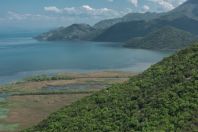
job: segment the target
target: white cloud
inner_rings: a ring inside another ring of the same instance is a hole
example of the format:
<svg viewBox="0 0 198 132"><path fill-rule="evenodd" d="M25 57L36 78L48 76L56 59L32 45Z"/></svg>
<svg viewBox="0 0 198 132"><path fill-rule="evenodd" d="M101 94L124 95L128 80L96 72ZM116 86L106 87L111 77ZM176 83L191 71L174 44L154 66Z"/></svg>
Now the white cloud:
<svg viewBox="0 0 198 132"><path fill-rule="evenodd" d="M129 0L130 3L136 7L138 6L138 0Z"/></svg>
<svg viewBox="0 0 198 132"><path fill-rule="evenodd" d="M50 6L48 7L44 7L44 10L47 11L51 12L60 13L62 12L60 9L54 6Z"/></svg>
<svg viewBox="0 0 198 132"><path fill-rule="evenodd" d="M188 0L163 0L171 4L175 7L176 7L181 4L185 2L186 1Z"/></svg>
<svg viewBox="0 0 198 132"><path fill-rule="evenodd" d="M156 12L154 11L159 12L164 12L169 11L175 8L180 5L186 1L188 0L125 0L129 2L130 2L131 5L134 5L132 6L136 8L132 8L133 10L133 12L143 12L143 10L149 10L153 12L153 11ZM147 8L148 4L150 9L148 9L148 6ZM145 8L144 5L147 5Z"/></svg>
<svg viewBox="0 0 198 132"><path fill-rule="evenodd" d="M144 5L143 8L143 12L148 12L150 9L151 8L147 5Z"/></svg>
<svg viewBox="0 0 198 132"><path fill-rule="evenodd" d="M180 5L186 1L188 0L175 0L176 4L176 6Z"/></svg>
<svg viewBox="0 0 198 132"><path fill-rule="evenodd" d="M94 9L88 5L84 5L81 7L87 11L93 11Z"/></svg>
<svg viewBox="0 0 198 132"><path fill-rule="evenodd" d="M114 2L114 0L106 0L109 2Z"/></svg>
<svg viewBox="0 0 198 132"><path fill-rule="evenodd" d="M103 17L117 17L121 15L122 14L118 11L112 9L106 8L101 8L97 9L92 7L88 5L84 5L80 8L78 8L76 9L79 14L80 12L80 15L86 15L96 17L100 16Z"/></svg>
<svg viewBox="0 0 198 132"><path fill-rule="evenodd" d="M180 4L181 4L185 1L183 0L150 0L150 1L155 3L161 6L163 11L168 11L173 9Z"/></svg>
<svg viewBox="0 0 198 132"><path fill-rule="evenodd" d="M94 8L89 5L83 5L80 7L66 7L62 9L63 8L58 8L54 6L48 7L44 7L44 10L47 12L52 12L56 13L60 15L62 14L63 15L69 15L75 17L75 16L86 17L84 16L89 17L104 17L103 19L111 17L111 18L114 17L119 17L125 14L125 13L122 12L124 11L117 11L112 9L106 8Z"/></svg>
<svg viewBox="0 0 198 132"><path fill-rule="evenodd" d="M76 11L75 7L66 7L62 10L69 13L75 13Z"/></svg>

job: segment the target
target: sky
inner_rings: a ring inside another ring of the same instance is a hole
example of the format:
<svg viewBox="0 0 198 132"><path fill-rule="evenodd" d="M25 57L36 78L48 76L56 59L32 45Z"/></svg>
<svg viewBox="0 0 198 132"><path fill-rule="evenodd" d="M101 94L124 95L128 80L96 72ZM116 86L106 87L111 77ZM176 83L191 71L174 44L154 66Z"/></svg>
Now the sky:
<svg viewBox="0 0 198 132"><path fill-rule="evenodd" d="M61 26L66 26L70 25L74 23L86 23L92 25L101 20L106 19L114 18L123 16L128 13L134 13L138 12L142 13L147 12L166 12L171 10L175 8L187 0L0 0L0 29L7 28L53 28Z"/></svg>

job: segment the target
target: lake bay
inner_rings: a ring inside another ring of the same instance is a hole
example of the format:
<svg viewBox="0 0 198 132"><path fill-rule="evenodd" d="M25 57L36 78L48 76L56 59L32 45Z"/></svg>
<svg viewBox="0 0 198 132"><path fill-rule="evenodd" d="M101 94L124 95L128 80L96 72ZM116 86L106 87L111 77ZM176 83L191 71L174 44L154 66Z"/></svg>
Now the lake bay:
<svg viewBox="0 0 198 132"><path fill-rule="evenodd" d="M18 80L30 76L40 74L51 74L61 72L80 72L103 71L124 71L141 72L148 68L151 65L159 61L163 58L170 55L172 53L168 51L156 51L137 49L130 49L121 47L121 44L117 43L101 42L103 43L97 42L71 41L59 42L42 42L32 39L33 34L18 33L14 34L0 35L0 83L7 83L11 81Z"/></svg>

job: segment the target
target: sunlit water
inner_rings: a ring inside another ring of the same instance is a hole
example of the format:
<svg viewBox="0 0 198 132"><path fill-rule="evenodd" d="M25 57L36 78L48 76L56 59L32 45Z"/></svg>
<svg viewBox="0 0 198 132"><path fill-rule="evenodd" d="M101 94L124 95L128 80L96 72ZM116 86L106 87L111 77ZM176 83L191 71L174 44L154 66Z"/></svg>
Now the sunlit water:
<svg viewBox="0 0 198 132"><path fill-rule="evenodd" d="M32 39L33 34L26 34L22 33L18 34L0 34L0 83L7 83L15 80L19 80L27 76L39 74L48 74L60 72L79 72L102 71L112 70L123 71L141 72L146 69L151 65L161 60L162 58L171 54L171 52L159 51L144 50L138 49L130 49L121 47L121 44L115 43L107 43L86 42L78 41L56 42L40 42Z"/></svg>

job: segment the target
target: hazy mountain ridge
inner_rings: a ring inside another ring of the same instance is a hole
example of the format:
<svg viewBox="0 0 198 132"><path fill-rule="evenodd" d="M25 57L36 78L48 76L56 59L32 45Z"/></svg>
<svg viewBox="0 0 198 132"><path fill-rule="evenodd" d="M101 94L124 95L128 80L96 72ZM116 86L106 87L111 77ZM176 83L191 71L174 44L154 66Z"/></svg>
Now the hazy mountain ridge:
<svg viewBox="0 0 198 132"><path fill-rule="evenodd" d="M99 22L94 25L94 28L99 29L106 29L118 23L125 22L135 21L142 20L148 21L154 19L158 18L163 14L161 13L153 13L148 12L144 13L130 13L120 18L111 19L105 20Z"/></svg>
<svg viewBox="0 0 198 132"><path fill-rule="evenodd" d="M125 22L133 21L134 20L150 20L156 18L160 16L160 14L156 13L151 13L147 12L149 13L130 13L121 18L118 18L106 20L101 21L97 23L92 27L90 25L86 24L72 24L71 26L58 28L58 29L50 31L46 33L44 33L36 37L35 38L42 41L48 41L67 40L91 40L93 41L101 34L107 29L112 26L118 23ZM72 28L73 30L70 29Z"/></svg>
<svg viewBox="0 0 198 132"><path fill-rule="evenodd" d="M69 27L64 28L58 32L54 31L46 33L43 34L37 37L36 38L40 40L50 41L61 40L85 40L103 42L125 42L134 38L140 37L144 37L149 34L165 26L170 26L184 31L189 32L195 35L198 35L198 2L195 0L189 0L181 5L175 9L169 12L161 14L153 13L144 13L146 14L138 13L130 13L125 16L121 18L117 18L108 20L104 20L95 24L93 27L89 26L85 26L79 30L79 28L71 30L69 30ZM79 26L79 27L83 25L84 24L80 25Z"/></svg>
<svg viewBox="0 0 198 132"><path fill-rule="evenodd" d="M73 25L66 27L67 28L62 27L52 31L50 31L46 33L41 34L41 35L36 37L36 39L40 40L51 41L73 40L89 40L91 39L91 35L90 33L96 32L96 29L87 24L73 24Z"/></svg>
<svg viewBox="0 0 198 132"><path fill-rule="evenodd" d="M64 108L54 113L47 119L43 121L38 125L25 131L28 132L33 132L37 131L41 132L50 131L61 131L65 132L84 131L161 131L196 131L198 128L197 124L198 94L198 44L196 43L189 48L182 50L174 55L165 59L157 64L154 65L143 73L135 77L133 77L126 83L113 85L113 86L75 103L72 105Z"/></svg>

